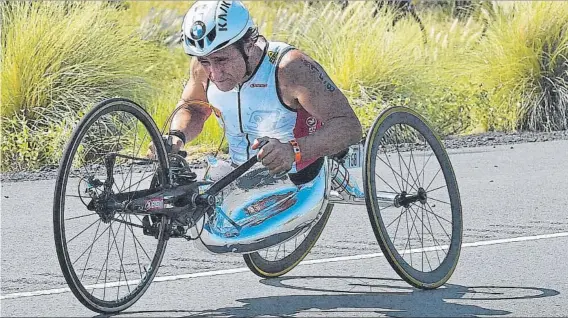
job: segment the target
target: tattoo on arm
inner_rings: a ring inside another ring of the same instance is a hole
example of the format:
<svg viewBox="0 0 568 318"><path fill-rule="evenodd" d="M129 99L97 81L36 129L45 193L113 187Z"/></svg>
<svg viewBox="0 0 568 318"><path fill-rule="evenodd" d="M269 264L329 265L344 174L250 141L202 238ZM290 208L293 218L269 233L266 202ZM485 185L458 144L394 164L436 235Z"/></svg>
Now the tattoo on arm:
<svg viewBox="0 0 568 318"><path fill-rule="evenodd" d="M302 57L302 61L305 66L309 68L311 72L317 75L320 81L328 91L333 92L336 88L329 77L319 68L315 65L309 61L303 58Z"/></svg>

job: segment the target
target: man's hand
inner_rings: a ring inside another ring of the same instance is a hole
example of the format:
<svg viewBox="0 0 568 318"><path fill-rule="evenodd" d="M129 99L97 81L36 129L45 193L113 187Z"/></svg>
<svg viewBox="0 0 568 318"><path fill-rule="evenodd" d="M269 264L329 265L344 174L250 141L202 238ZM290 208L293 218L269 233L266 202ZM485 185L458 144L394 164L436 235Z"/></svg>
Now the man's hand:
<svg viewBox="0 0 568 318"><path fill-rule="evenodd" d="M257 157L262 164L269 169L269 174L274 175L282 172L286 172L291 169L295 159L294 149L290 143L283 143L274 138L262 137L254 141L252 148L253 150L257 150L261 141L267 141L267 142L258 153Z"/></svg>
<svg viewBox="0 0 568 318"><path fill-rule="evenodd" d="M178 153L180 150L184 145L183 141L178 137L177 136L165 135L166 141L170 140L171 142L171 153ZM147 152L146 157L152 159L156 159L155 156L156 151L153 142L150 142ZM166 144L166 148L170 148L167 146Z"/></svg>

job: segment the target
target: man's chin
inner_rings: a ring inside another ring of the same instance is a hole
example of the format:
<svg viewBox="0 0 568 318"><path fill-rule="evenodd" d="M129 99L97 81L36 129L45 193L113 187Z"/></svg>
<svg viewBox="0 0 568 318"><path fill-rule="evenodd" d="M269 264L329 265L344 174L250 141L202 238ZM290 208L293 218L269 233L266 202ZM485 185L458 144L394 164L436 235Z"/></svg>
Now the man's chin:
<svg viewBox="0 0 568 318"><path fill-rule="evenodd" d="M223 81L225 82L220 82L214 83L219 90L225 92L232 90L235 86L235 85L228 81Z"/></svg>

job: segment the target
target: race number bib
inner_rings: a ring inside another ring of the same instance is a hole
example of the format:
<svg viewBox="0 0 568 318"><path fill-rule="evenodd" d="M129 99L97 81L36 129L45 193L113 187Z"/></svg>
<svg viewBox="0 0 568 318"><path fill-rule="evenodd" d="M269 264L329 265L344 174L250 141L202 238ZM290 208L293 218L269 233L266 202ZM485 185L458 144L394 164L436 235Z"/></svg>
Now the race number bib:
<svg viewBox="0 0 568 318"><path fill-rule="evenodd" d="M362 166L363 149L363 145L359 144L355 144L355 145L350 146L349 151L345 159L345 167L348 169L354 168L358 168Z"/></svg>

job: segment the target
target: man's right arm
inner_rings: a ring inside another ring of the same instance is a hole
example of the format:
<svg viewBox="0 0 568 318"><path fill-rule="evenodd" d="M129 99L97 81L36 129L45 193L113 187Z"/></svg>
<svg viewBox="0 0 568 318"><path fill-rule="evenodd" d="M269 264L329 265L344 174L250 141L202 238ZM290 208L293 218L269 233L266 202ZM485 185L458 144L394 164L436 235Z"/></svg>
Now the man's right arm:
<svg viewBox="0 0 568 318"><path fill-rule="evenodd" d="M192 58L190 70L191 75L184 89L180 100L176 106L180 108L173 117L170 130L179 130L185 134L187 144L201 133L205 122L212 112L211 108L205 104L192 102L195 101L208 102L205 89L206 89L208 76L196 58Z"/></svg>

